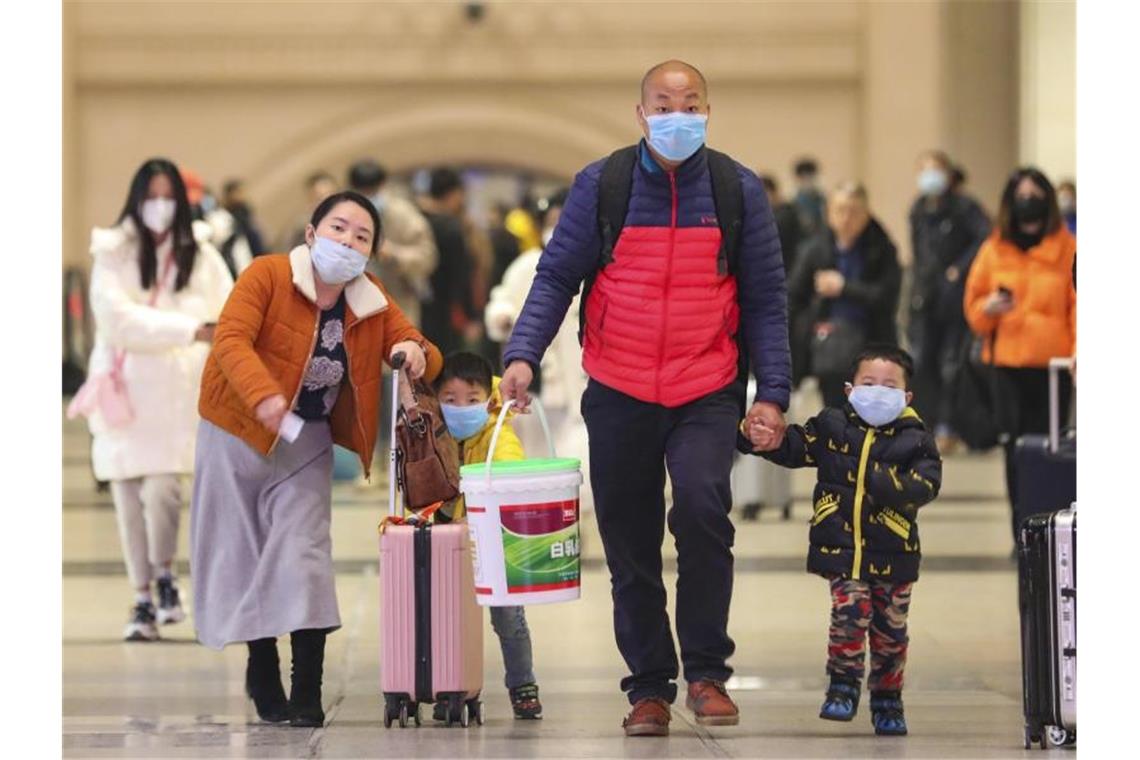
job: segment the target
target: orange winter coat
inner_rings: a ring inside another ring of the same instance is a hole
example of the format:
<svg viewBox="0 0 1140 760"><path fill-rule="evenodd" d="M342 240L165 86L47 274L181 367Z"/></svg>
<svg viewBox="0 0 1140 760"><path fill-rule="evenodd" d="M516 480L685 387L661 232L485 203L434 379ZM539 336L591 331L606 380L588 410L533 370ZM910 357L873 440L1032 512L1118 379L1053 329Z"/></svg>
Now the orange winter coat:
<svg viewBox="0 0 1140 760"><path fill-rule="evenodd" d="M1076 334L1076 294L1072 277L1076 245L1075 238L1063 227L1048 235L1036 246L1024 252L996 232L982 244L966 280L964 302L966 319L974 333L985 338L984 359L1000 366L1026 368L1045 368L1051 357L1073 356L1075 350ZM1001 285L1011 291L1014 305L1013 310L997 318L984 314L985 301ZM996 327L996 357L993 345Z"/></svg>
<svg viewBox="0 0 1140 760"><path fill-rule="evenodd" d="M320 314L316 301L315 281L308 246L296 247L289 255L259 256L241 275L223 309L203 376L198 408L200 416L243 440L265 456L276 447L279 438L257 420L254 410L261 401L280 393L294 406L317 338ZM345 287L346 309L344 340L348 360L347 377L329 418L334 442L357 453L368 475L378 427L382 367L395 343L407 340L421 341L426 347L426 379L432 381L443 367L439 349L428 343L388 296L377 278L368 273L349 282Z"/></svg>

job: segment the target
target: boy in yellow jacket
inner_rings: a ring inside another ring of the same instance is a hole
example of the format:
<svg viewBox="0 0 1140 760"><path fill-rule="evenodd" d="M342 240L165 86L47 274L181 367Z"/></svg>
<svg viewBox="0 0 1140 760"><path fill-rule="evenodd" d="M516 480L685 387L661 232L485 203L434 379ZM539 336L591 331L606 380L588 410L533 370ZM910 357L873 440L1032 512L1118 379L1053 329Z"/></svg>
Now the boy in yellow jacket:
<svg viewBox="0 0 1140 760"><path fill-rule="evenodd" d="M448 430L458 443L461 461L465 464L485 462L491 443L498 414L501 409L501 398L498 390L499 378L494 377L491 364L481 356L467 352L455 352L445 358L443 370L434 383ZM506 682L515 717L521 719L541 719L542 710L533 669L531 638L523 606L491 607L492 626L499 638L506 671ZM507 420L503 425L491 461L520 460L524 458L523 446Z"/></svg>

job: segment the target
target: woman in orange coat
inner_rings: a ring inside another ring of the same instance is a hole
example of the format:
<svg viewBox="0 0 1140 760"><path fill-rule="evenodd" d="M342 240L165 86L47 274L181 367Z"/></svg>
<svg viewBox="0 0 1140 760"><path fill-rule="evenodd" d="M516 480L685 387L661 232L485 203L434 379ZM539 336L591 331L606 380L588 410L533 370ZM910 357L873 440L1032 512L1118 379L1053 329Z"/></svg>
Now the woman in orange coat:
<svg viewBox="0 0 1140 760"><path fill-rule="evenodd" d="M382 363L396 352L405 352L412 376L434 379L443 365L438 348L427 343L365 266L381 245L381 222L371 201L355 192L342 192L329 197L314 210L303 244L287 255L260 256L243 272L223 310L202 381L191 524L191 546L196 628L201 643L219 649L230 643L247 642L249 651L245 686L263 720L319 727L324 721L320 692L326 634L340 626L334 583L330 533L331 479L334 442L357 453L367 476L377 433ZM285 700L275 639L291 633L293 672L290 698Z"/></svg>
<svg viewBox="0 0 1140 760"><path fill-rule="evenodd" d="M1048 366L1050 358L1073 356L1076 338L1076 294L1073 279L1076 242L1062 221L1053 184L1035 167L1016 170L1005 186L995 231L981 246L967 278L964 299L965 314L972 331L985 339L983 358L997 366L1004 429L1010 434L1005 446L1007 487L1012 507L1017 498L1013 448L1019 435L1049 431ZM1061 413L1064 420L1071 389L1069 377L1061 377Z"/></svg>

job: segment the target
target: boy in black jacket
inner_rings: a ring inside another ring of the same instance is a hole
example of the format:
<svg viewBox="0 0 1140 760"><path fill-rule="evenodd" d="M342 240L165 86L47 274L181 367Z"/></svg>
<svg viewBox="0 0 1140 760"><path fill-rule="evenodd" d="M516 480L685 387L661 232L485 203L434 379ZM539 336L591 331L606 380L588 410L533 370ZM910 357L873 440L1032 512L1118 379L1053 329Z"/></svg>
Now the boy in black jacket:
<svg viewBox="0 0 1140 760"><path fill-rule="evenodd" d="M787 467L817 467L807 569L831 581L832 607L827 669L831 681L819 717L830 720L851 721L857 711L864 668L864 642L870 628L871 671L869 681L872 721L877 735L906 735L901 693L907 648L907 617L912 583L917 580L920 558L916 510L936 498L941 483L941 460L933 438L909 404L914 394L906 390L914 369L910 356L894 345L870 345L857 356L852 366L852 382L845 386L848 401L843 408L827 407L803 426L790 425L781 446L769 452L753 450L770 430L747 419L741 422L738 448Z"/></svg>

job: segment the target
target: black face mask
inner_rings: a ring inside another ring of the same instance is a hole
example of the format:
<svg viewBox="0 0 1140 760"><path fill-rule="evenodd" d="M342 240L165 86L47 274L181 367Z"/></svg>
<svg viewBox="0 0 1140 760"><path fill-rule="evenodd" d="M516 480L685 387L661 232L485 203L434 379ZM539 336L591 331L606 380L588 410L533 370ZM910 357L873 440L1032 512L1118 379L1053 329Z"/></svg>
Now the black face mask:
<svg viewBox="0 0 1140 760"><path fill-rule="evenodd" d="M1049 209L1045 198L1038 196L1019 196L1014 199L1013 209L1015 221L1025 224L1032 224L1042 222L1047 218Z"/></svg>

